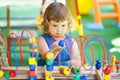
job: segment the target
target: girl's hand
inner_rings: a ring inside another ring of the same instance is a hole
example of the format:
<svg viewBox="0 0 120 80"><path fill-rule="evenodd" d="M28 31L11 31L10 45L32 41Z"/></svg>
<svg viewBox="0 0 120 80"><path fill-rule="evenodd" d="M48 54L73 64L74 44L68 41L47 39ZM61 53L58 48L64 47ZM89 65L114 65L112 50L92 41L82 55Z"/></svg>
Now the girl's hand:
<svg viewBox="0 0 120 80"><path fill-rule="evenodd" d="M63 48L57 45L53 45L52 49L53 51L53 53L57 53Z"/></svg>
<svg viewBox="0 0 120 80"><path fill-rule="evenodd" d="M64 48L64 42L61 41L63 40L58 40L53 44L52 49L53 53L55 53L55 54L59 52L59 51L63 49L61 48ZM59 45L59 43L62 43L62 46Z"/></svg>
<svg viewBox="0 0 120 80"><path fill-rule="evenodd" d="M52 50L52 51L54 55L55 56L53 60L55 59L59 52L59 51L63 50L61 49L63 48L57 45L53 45Z"/></svg>

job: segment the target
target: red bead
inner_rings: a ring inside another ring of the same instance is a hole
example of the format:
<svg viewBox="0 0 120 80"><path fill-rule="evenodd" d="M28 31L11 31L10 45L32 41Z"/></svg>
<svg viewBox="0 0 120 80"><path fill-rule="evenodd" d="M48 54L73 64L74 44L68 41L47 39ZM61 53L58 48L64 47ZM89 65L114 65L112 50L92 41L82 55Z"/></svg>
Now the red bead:
<svg viewBox="0 0 120 80"><path fill-rule="evenodd" d="M33 71L31 71L29 72L29 76L36 76L36 73L34 69Z"/></svg>
<svg viewBox="0 0 120 80"><path fill-rule="evenodd" d="M12 69L9 73L9 74L11 77L15 77L16 75L15 71L13 70Z"/></svg>
<svg viewBox="0 0 120 80"><path fill-rule="evenodd" d="M111 72L111 67L106 67L104 71L104 74L110 74Z"/></svg>

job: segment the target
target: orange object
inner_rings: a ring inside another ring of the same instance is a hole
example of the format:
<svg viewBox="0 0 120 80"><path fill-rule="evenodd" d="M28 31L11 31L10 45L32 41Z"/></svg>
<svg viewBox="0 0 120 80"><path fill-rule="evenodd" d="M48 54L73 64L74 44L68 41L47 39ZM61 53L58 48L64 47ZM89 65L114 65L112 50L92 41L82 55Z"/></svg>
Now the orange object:
<svg viewBox="0 0 120 80"><path fill-rule="evenodd" d="M101 19L104 18L115 18L117 23L120 23L120 9L118 0L93 0L93 4L94 12L95 16L94 14L94 19L97 24L101 24ZM101 13L99 7L101 5L113 5L114 7L114 13Z"/></svg>
<svg viewBox="0 0 120 80"><path fill-rule="evenodd" d="M35 76L36 74L34 69L33 71L31 71L29 72L29 76Z"/></svg>
<svg viewBox="0 0 120 80"><path fill-rule="evenodd" d="M60 66L59 69L60 73L66 76L69 75L69 71L68 67L66 67Z"/></svg>

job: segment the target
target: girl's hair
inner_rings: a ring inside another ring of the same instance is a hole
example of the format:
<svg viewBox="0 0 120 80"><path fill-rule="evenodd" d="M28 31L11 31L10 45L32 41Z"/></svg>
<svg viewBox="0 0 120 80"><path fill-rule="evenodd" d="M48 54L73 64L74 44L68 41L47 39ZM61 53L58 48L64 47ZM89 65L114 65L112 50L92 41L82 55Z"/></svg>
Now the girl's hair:
<svg viewBox="0 0 120 80"><path fill-rule="evenodd" d="M41 24L42 28L44 34L49 34L49 24L50 20L53 20L57 22L61 21L68 20L68 28L71 28L73 23L73 21L71 17L70 13L68 9L64 4L58 2L54 2L52 3L47 7L45 12L43 16L42 26Z"/></svg>

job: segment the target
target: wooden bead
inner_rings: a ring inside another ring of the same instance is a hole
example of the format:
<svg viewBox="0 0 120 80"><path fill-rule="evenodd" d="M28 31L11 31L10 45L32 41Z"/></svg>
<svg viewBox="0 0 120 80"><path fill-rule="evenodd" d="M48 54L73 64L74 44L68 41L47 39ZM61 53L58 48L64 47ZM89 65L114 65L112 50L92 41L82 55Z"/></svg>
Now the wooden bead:
<svg viewBox="0 0 120 80"><path fill-rule="evenodd" d="M16 72L14 70L10 70L9 74L12 78L16 76Z"/></svg>
<svg viewBox="0 0 120 80"><path fill-rule="evenodd" d="M53 53L48 52L47 54L46 52L46 59L53 59L54 56Z"/></svg>
<svg viewBox="0 0 120 80"><path fill-rule="evenodd" d="M2 78L4 74L4 71L0 70L0 78Z"/></svg>

